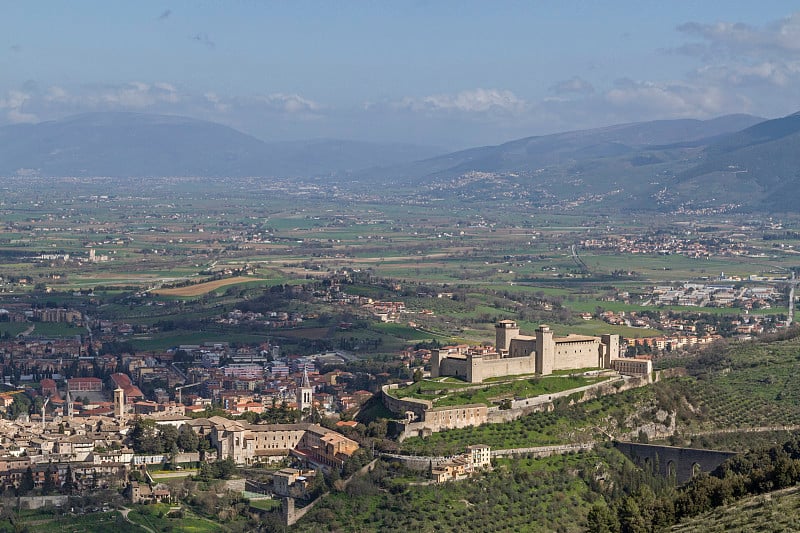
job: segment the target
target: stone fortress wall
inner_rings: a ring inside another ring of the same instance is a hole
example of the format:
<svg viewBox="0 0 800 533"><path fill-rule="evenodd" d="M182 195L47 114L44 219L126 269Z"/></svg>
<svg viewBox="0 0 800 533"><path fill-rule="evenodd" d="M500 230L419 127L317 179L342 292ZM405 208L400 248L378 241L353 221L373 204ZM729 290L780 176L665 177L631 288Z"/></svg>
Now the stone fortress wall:
<svg viewBox="0 0 800 533"><path fill-rule="evenodd" d="M496 326L496 347L494 352L488 353L484 350L458 349L448 349L434 350L431 361L431 377L454 376L472 383L480 383L489 378L523 374L549 375L555 371L586 368L612 368L612 361L618 359L620 354L620 340L618 335L604 335L600 337L577 335L569 335L565 337L555 337L548 325L541 325L536 331L534 336L521 335L518 325L513 320L502 320Z"/></svg>
<svg viewBox="0 0 800 533"><path fill-rule="evenodd" d="M454 376L468 382L478 384L489 378L531 374L547 375L559 370L596 369L612 369L635 378L624 378L617 374L602 382L535 398L515 399L509 408L479 404L445 407L433 407L433 402L428 400L396 397L397 384L382 387L382 401L389 410L404 418L400 439L410 436L425 436L439 431L513 420L531 412L551 410L558 398L569 396L572 401L581 402L599 395L612 394L650 383L652 378L652 361L620 358L620 339L618 335L554 337L552 330L546 325L539 326L534 336L521 335L518 325L512 320L502 320L496 326L496 348L461 346L433 351L431 378Z"/></svg>

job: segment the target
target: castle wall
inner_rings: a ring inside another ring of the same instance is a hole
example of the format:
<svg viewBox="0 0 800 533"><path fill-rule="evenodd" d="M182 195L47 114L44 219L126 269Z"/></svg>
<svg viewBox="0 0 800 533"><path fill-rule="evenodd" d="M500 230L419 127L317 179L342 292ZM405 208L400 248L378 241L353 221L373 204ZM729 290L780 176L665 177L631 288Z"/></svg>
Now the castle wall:
<svg viewBox="0 0 800 533"><path fill-rule="evenodd" d="M480 383L489 378L531 373L547 375L559 370L571 370L583 368L610 368L612 360L617 358L619 353L619 335L604 335L600 337L573 336L555 339L551 329L546 324L537 328L535 336L520 335L515 322L506 320L500 322L496 327L497 339L497 354L485 354L451 355L439 350L433 351L431 377L454 376L471 383Z"/></svg>
<svg viewBox="0 0 800 533"><path fill-rule="evenodd" d="M483 360L481 366L481 380L479 381L473 376L472 382L479 382L489 378L532 373L536 372L534 355L530 355L523 357L513 357L487 360Z"/></svg>
<svg viewBox="0 0 800 533"><path fill-rule="evenodd" d="M430 401L411 398L397 398L391 395L390 391L399 387L396 383L392 385L386 385L382 387L382 401L385 407L396 414L402 415L407 412L412 412L417 420L423 420L425 411L432 408L432 404Z"/></svg>
<svg viewBox="0 0 800 533"><path fill-rule="evenodd" d="M444 376L454 376L469 382L471 373L469 367L470 366L467 359L463 358L459 358L445 357L440 360L439 365L439 375Z"/></svg>
<svg viewBox="0 0 800 533"><path fill-rule="evenodd" d="M527 337L522 339L518 338L515 338L510 341L509 356L513 358L520 357L525 357L533 354L536 350L536 342L535 338Z"/></svg>
<svg viewBox="0 0 800 533"><path fill-rule="evenodd" d="M512 421L533 412L550 411L554 409L554 403L557 399L567 397L578 404L601 396L618 394L627 390L644 386L651 383L650 377L639 377L613 378L610 380L566 391L513 401L511 409L501 409L496 406L490 407L480 404L452 407L443 407L432 410L436 413L426 413L421 421L401 424L402 430L397 440L401 442L406 438L414 436L426 437L436 432L457 427L464 427L486 423L502 423ZM470 413L460 413L466 409L474 410ZM391 386L384 386L384 391ZM388 395L384 394L384 400Z"/></svg>
<svg viewBox="0 0 800 533"><path fill-rule="evenodd" d="M601 346L599 339L591 341L556 342L555 347L554 359L552 365L552 370L562 370L586 368L602 368Z"/></svg>
<svg viewBox="0 0 800 533"><path fill-rule="evenodd" d="M470 404L461 406L436 408L425 411L423 421L425 426L430 428L434 431L441 431L447 429L454 429L480 425L487 422L487 406L483 404Z"/></svg>

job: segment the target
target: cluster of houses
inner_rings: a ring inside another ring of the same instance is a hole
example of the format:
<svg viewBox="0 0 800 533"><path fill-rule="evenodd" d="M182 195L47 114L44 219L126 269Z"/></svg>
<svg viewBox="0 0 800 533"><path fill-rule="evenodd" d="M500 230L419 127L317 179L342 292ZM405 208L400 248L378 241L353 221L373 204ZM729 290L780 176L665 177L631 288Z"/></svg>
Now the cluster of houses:
<svg viewBox="0 0 800 533"><path fill-rule="evenodd" d="M477 472L491 467L491 449L488 445L479 444L467 446L465 453L452 457L436 466L431 468L431 478L434 482L439 483L464 479Z"/></svg>
<svg viewBox="0 0 800 533"><path fill-rule="evenodd" d="M779 291L773 287L766 286L746 287L736 287L732 285L708 285L697 283L684 283L681 287L663 286L657 286L652 289L652 303L659 305L671 305L709 307L730 307L734 306L746 309L768 309L774 301L781 297Z"/></svg>
<svg viewBox="0 0 800 533"><path fill-rule="evenodd" d="M0 308L0 321L16 323L29 322L66 323L78 326L82 326L84 322L82 313L75 309L51 307L35 308L22 304L6 304L4 308Z"/></svg>
<svg viewBox="0 0 800 533"><path fill-rule="evenodd" d="M112 402L97 401L90 405L76 406L72 395L101 393L105 385L98 378L72 378L66 382L65 399L61 398L53 379L42 380L40 391L46 398L40 414L23 413L12 420L0 419L0 487L5 489L19 487L26 472L30 471L36 488L50 481L56 488L69 481L76 490L89 489L101 486L121 486L126 484L130 470L156 464L196 464L202 460L230 459L237 465L251 465L290 458L309 468L327 471L340 468L359 447L357 443L335 431L307 422L284 424L255 424L219 416L192 418L186 415L183 405L172 402L160 404L138 400L140 392L125 374L114 374L108 381L114 388ZM184 452L177 455L137 455L128 446L132 422L140 417L153 420L157 426L189 427L200 439L207 439L211 451L203 457L197 452ZM299 408L310 402L314 395L307 377L299 388L297 401ZM159 501L164 495L152 494L153 488L138 484L133 491L139 499L154 498ZM2 396L15 396L23 392L15 391Z"/></svg>
<svg viewBox="0 0 800 533"><path fill-rule="evenodd" d="M322 353L310 356L280 356L280 347L267 344L257 347L232 348L226 343L209 343L183 346L162 353L89 355L92 348L97 352L100 348L96 340L93 347L76 339L29 339L0 341L0 356L4 382L32 389L45 377L59 382L67 376L80 376L80 380L93 381L99 384L98 388L112 390L120 386L126 390L126 397L135 407L137 414L156 411L153 404L166 405L171 401L184 405L187 412L202 410L212 403L219 404L234 416L249 411L259 413L276 405L294 409L298 381L303 372L307 372L315 393L313 409L324 414L331 414L357 407L372 395L369 391L355 389L356 375L338 369L322 374L315 370L320 366L344 363L344 358L336 352ZM76 402L76 410L105 408L92 403ZM188 369L181 370L173 363L179 360L191 363ZM127 381L118 383L96 377L110 375ZM11 401L0 396L0 406ZM82 391L78 393L83 400L86 395ZM62 400L54 398L54 405Z"/></svg>
<svg viewBox="0 0 800 533"><path fill-rule="evenodd" d="M586 249L595 249L618 252L624 254L649 254L670 255L677 254L686 256L691 258L706 259L713 255L722 256L733 256L745 254L746 250L743 244L723 239L704 239L684 238L668 235L631 236L617 235L608 235L601 238L594 238L581 241L581 246Z"/></svg>
<svg viewBox="0 0 800 533"><path fill-rule="evenodd" d="M299 312L282 312L274 311L261 313L261 312L242 311L235 309L217 320L217 323L227 325L256 324L271 328L288 328L300 326L306 318L313 318L317 315L309 316Z"/></svg>

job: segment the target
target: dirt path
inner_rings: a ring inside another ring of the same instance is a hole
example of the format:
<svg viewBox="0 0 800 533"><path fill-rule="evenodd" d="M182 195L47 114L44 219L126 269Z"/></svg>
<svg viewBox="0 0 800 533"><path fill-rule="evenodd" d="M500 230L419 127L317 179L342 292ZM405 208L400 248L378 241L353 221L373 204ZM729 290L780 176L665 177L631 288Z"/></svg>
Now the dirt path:
<svg viewBox="0 0 800 533"><path fill-rule="evenodd" d="M131 509L127 508L121 508L120 512L126 522L142 528L150 533L157 533L154 530L142 524L133 521L129 519L128 515Z"/></svg>

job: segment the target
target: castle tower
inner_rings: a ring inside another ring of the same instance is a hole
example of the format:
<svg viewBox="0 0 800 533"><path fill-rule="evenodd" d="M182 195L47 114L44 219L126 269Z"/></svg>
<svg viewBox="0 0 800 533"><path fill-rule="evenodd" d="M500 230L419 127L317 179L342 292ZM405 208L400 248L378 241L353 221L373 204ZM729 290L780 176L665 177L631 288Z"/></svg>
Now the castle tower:
<svg viewBox="0 0 800 533"><path fill-rule="evenodd" d="M484 362L483 355L479 353L469 353L466 357L466 381L472 383L478 383L482 382L484 378L483 371L483 364Z"/></svg>
<svg viewBox="0 0 800 533"><path fill-rule="evenodd" d="M72 419L74 412L74 404L70 394L69 388L67 388L66 396L65 400L66 406L66 415L68 419Z"/></svg>
<svg viewBox="0 0 800 533"><path fill-rule="evenodd" d="M125 415L125 395L124 390L120 387L114 390L114 416L120 421Z"/></svg>
<svg viewBox="0 0 800 533"><path fill-rule="evenodd" d="M605 334L601 336L601 344L603 347L603 352L602 368L611 368L611 361L620 357L620 335Z"/></svg>
<svg viewBox="0 0 800 533"><path fill-rule="evenodd" d="M552 374L555 361L555 344L553 336L553 332L548 325L541 325L536 331L536 358L535 371L537 374L546 375Z"/></svg>
<svg viewBox="0 0 800 533"><path fill-rule="evenodd" d="M307 368L304 364L302 385L297 390L297 402L298 410L302 419L306 413L310 413L313 402L313 389L310 384L307 373Z"/></svg>
<svg viewBox="0 0 800 533"><path fill-rule="evenodd" d="M512 339L519 336L520 330L516 322L509 320L501 320L496 325L496 349L498 353L508 352L509 350Z"/></svg>
<svg viewBox="0 0 800 533"><path fill-rule="evenodd" d="M431 378L440 377L441 354L441 350L437 349L433 349L431 355Z"/></svg>

